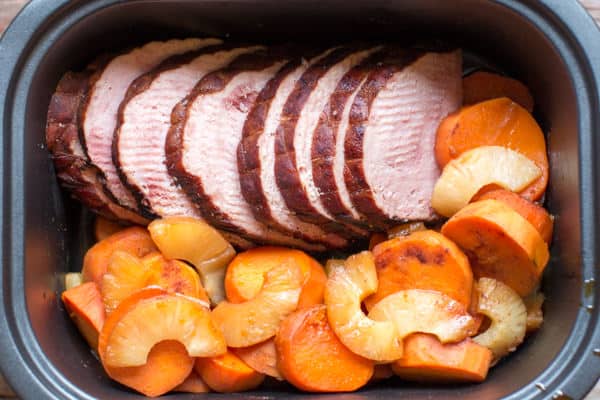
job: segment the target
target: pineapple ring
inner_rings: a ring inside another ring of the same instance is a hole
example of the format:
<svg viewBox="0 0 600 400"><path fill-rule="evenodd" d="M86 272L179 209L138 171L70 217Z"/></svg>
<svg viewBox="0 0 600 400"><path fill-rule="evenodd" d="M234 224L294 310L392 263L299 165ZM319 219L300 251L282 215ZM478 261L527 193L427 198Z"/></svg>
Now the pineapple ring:
<svg viewBox="0 0 600 400"><path fill-rule="evenodd" d="M183 344L191 357L212 357L226 353L226 345L222 334L212 320L210 311L203 303L195 299L179 294L170 294L161 289L150 287L132 295L133 305L127 298L114 312L110 317L119 319L111 324L112 328L109 333L103 330L101 341L105 343L102 359L105 364L111 367L125 367L140 366L146 364L148 355L153 347L158 343L167 340L175 340Z"/></svg>
<svg viewBox="0 0 600 400"><path fill-rule="evenodd" d="M525 336L527 323L527 310L522 299L512 288L497 280L489 278L480 278L477 284L477 288L479 293L478 308L478 312L485 315L490 318L491 324L487 330L473 338L475 342L488 348L492 351L495 362L515 349L523 340Z"/></svg>
<svg viewBox="0 0 600 400"><path fill-rule="evenodd" d="M353 352L365 358L381 362L390 362L401 358L403 353L402 340L395 325L390 321L375 321L366 317L361 308L361 303L364 298L376 292L378 284L377 275L372 252L364 251L348 258L343 266L336 264L336 268L331 268L325 291L325 301L329 323L341 342Z"/></svg>
<svg viewBox="0 0 600 400"><path fill-rule="evenodd" d="M105 308L107 314L111 314L123 300L137 291L149 286L158 286L170 292L176 292L208 302L197 273L193 269L183 262L176 260L167 261L160 253L150 253L141 259L131 254L121 251L115 251L108 264L107 273L103 275L100 287Z"/></svg>
<svg viewBox="0 0 600 400"><path fill-rule="evenodd" d="M513 150L499 146L481 146L465 152L445 166L434 188L431 200L431 204L435 211L444 216L450 217L468 204L472 197L484 186L490 184L495 184L515 192L522 190L541 176L542 171L535 163L525 156Z"/></svg>
<svg viewBox="0 0 600 400"><path fill-rule="evenodd" d="M461 303L440 292L420 289L402 290L387 296L377 303L370 311L369 318L380 321L388 320L394 323L402 339L413 333L426 333L434 335L443 343L458 342L476 333L477 325L474 319Z"/></svg>
<svg viewBox="0 0 600 400"><path fill-rule="evenodd" d="M161 252L166 258L183 260L192 264L201 276L202 283L211 301L215 306L225 298L225 291L223 285L226 267L236 254L234 249L218 231L201 220L189 217L174 216L155 220L147 226L152 239Z"/></svg>
<svg viewBox="0 0 600 400"><path fill-rule="evenodd" d="M273 268L266 273L264 282L261 290L254 298L242 303L231 303L226 301L220 302L212 312L213 319L224 335L228 347L247 347L267 340L276 335L281 321L297 308L304 278L299 266L295 264L283 264Z"/></svg>

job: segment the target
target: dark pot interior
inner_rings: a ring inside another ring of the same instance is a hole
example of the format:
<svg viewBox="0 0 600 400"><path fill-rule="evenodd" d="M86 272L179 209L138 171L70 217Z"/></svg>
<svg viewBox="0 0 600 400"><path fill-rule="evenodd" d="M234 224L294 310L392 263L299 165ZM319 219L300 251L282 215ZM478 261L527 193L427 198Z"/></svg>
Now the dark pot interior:
<svg viewBox="0 0 600 400"><path fill-rule="evenodd" d="M12 154L5 154L5 179L13 179L9 185L12 204L3 207L14 226L4 228L12 238L5 261L12 264L4 273L4 297L6 313L13 345L22 356L9 355L9 359L27 364L27 373L16 375L6 360L2 366L23 396L35 398L42 393L60 398L87 395L97 398L132 398L137 395L111 382L73 326L59 299L64 273L80 270L83 251L91 244L91 216L61 191L53 174L52 164L44 145L45 118L50 96L64 71L81 68L96 55L155 39L196 35L212 35L242 41L275 41L316 42L357 39L398 40L409 38L442 40L462 47L467 53L467 65L495 67L528 84L536 101L535 114L548 136L551 177L546 204L556 217L552 258L542 282L546 297L544 326L515 352L490 371L487 381L479 385L419 386L391 379L342 398L372 399L402 396L407 399L445 398L470 399L491 399L511 395L516 399L551 396L558 390L577 398L592 386L600 365L595 360L578 385L564 385L578 358L571 353L590 335L588 327L597 320L596 311L587 312L584 306L590 303L584 294L585 263L596 261L586 250L582 234L590 231L582 225L583 197L595 192L581 180L582 118L590 120L588 90L585 63L576 44L553 14L541 5L473 0L449 1L345 1L331 0L279 2L275 0L247 1L131 1L114 5L115 1L75 1L63 6L49 20L22 33L32 32L30 42L18 65L18 74L11 77L12 100L10 121L5 123L4 135ZM288 397L299 394L293 388L280 384L259 395ZM51 7L36 0L25 13L46 12ZM584 17L576 9L573 15Z"/></svg>

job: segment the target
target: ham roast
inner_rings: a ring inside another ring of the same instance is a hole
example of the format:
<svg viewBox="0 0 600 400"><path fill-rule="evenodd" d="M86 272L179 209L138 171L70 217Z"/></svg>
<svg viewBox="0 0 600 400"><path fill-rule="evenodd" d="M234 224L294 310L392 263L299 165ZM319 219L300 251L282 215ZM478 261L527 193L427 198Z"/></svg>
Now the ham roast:
<svg viewBox="0 0 600 400"><path fill-rule="evenodd" d="M205 220L219 230L239 249L259 244L283 245L313 252L350 247L354 241L368 237L371 230L381 230L403 221L429 221L437 218L430 205L431 192L439 173L433 150L436 129L442 119L461 105L461 52L402 48L396 45L362 44L334 46L328 49L288 46L267 47L224 43L217 39L189 39L154 42L113 57L100 57L81 72L67 72L60 81L50 103L45 136L60 183L92 211L121 222L141 224L158 217L185 215Z"/></svg>

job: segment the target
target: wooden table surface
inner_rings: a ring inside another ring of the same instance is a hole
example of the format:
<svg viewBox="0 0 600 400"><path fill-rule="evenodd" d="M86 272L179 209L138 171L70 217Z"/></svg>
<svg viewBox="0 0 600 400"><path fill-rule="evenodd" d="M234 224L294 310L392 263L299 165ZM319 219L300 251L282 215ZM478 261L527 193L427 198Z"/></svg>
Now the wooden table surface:
<svg viewBox="0 0 600 400"><path fill-rule="evenodd" d="M4 30L14 16L27 1L25 0L0 0L0 33ZM580 0L580 1L600 25L600 0ZM586 398L586 400L600 400L600 381ZM0 375L0 396L2 396L6 391L4 384ZM46 0L51 1L53 0Z"/></svg>

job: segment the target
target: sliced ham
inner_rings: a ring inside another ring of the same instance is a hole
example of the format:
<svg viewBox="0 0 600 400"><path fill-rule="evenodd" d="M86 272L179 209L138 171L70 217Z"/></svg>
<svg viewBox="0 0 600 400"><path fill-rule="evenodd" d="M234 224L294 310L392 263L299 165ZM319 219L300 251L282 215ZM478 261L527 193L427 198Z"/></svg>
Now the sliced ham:
<svg viewBox="0 0 600 400"><path fill-rule="evenodd" d="M440 122L445 116L459 108L462 102L461 81L461 51L441 52L423 52L397 49L389 52L385 59L375 67L361 87L353 102L349 118L350 123L345 139L345 165L344 178L354 207L374 226L385 227L401 221L412 220L430 220L436 217L430 203L432 191L440 172L434 157L435 133Z"/></svg>
<svg viewBox="0 0 600 400"><path fill-rule="evenodd" d="M317 251L323 250L325 246L312 244L296 239L270 228L256 220L249 205L244 199L241 190L237 165L237 148L241 139L244 122L258 94L268 82L289 59L275 49L240 56L228 67L205 76L196 86L188 97L176 106L172 115L172 126L167 137L166 148L169 171L201 210L203 217L215 227L240 234L254 241L265 243L277 244Z"/></svg>
<svg viewBox="0 0 600 400"><path fill-rule="evenodd" d="M218 44L222 41L215 39L187 39L185 40L172 40L164 42L152 42L113 59L93 79L88 100L83 117L83 144L90 160L103 174L105 187L107 194L115 199L117 203L131 210L137 210L137 205L134 197L123 184L120 179L112 158L112 144L113 134L116 127L119 107L131 83L138 77L154 68L168 57L190 51L205 46Z"/></svg>
<svg viewBox="0 0 600 400"><path fill-rule="evenodd" d="M259 49L256 47L233 47L229 45L208 46L196 51L173 57L155 69L139 78L131 85L125 100L121 106L120 123L115 133L113 144L114 160L123 181L137 199L140 212L148 217L182 215L200 217L198 209L181 188L177 186L167 170L165 151L165 140L171 124L171 112L174 106L188 95L199 80L209 73L224 67L241 54Z"/></svg>
<svg viewBox="0 0 600 400"><path fill-rule="evenodd" d="M320 117L329 98L346 72L367 57L376 48L371 48L358 50L350 47L340 47L307 69L297 83L288 98L282 112L275 142L275 171L276 181L287 206L304 221L321 225L326 230L351 237L366 236L368 232L340 223L328 212L320 200L320 195L313 181L311 151L312 139Z"/></svg>
<svg viewBox="0 0 600 400"><path fill-rule="evenodd" d="M280 70L267 84L259 94L252 109L247 117L242 134L243 138L238 148L238 165L242 193L248 204L252 205L252 210L257 220L273 228L299 238L312 242L322 243L334 248L347 246L347 240L338 235L329 233L323 230L317 225L305 222L294 216L287 206L276 184L274 166L275 161L274 144L276 129L279 123L284 104L301 76L307 68L330 53L334 49L330 49L308 60L297 58L291 61Z"/></svg>
<svg viewBox="0 0 600 400"><path fill-rule="evenodd" d="M340 81L322 112L316 129L312 139L311 154L313 180L319 194L321 202L327 211L337 219L360 225L365 224L362 217L353 205L344 181L344 143L346 131L348 127L350 109L357 94L366 77L376 64L385 54L385 50L378 50L348 71Z"/></svg>
<svg viewBox="0 0 600 400"><path fill-rule="evenodd" d="M85 71L78 73L68 72L61 79L51 99L47 116L46 135L46 141L48 148L52 155L57 176L63 187L67 189L73 196L93 211L110 219L139 224L148 223L145 219L113 202L104 192L101 179L101 173L95 166L91 164L80 142L80 132L81 126L80 111L88 95L91 77L105 66L109 59L103 59L89 65Z"/></svg>

